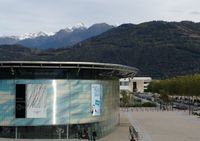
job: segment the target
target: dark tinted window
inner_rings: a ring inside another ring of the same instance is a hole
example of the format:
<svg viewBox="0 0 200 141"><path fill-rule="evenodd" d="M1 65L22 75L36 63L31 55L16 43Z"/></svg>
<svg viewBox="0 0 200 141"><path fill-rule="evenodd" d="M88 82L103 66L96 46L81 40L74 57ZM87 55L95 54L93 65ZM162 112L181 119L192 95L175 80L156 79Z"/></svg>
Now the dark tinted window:
<svg viewBox="0 0 200 141"><path fill-rule="evenodd" d="M25 84L17 84L16 87L16 98L15 113L15 117L18 118L25 118L26 112L25 114L26 108L26 100L25 93L26 89L24 88L26 88Z"/></svg>

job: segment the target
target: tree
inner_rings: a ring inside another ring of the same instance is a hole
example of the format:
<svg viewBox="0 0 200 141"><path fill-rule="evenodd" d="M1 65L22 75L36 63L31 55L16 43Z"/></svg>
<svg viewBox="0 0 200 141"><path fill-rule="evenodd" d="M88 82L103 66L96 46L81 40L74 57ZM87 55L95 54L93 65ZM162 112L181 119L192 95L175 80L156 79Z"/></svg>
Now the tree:
<svg viewBox="0 0 200 141"><path fill-rule="evenodd" d="M170 100L169 96L165 93L160 95L160 99L165 103L167 104L171 101Z"/></svg>
<svg viewBox="0 0 200 141"><path fill-rule="evenodd" d="M148 91L163 94L173 95L188 96L194 96L198 97L200 94L200 74L196 74L194 75L193 75L177 77L169 79L162 80L158 81L153 81L149 84L148 89Z"/></svg>
<svg viewBox="0 0 200 141"><path fill-rule="evenodd" d="M129 104L130 100L130 95L127 91L123 90L119 93L122 95L122 101L123 105L127 106Z"/></svg>

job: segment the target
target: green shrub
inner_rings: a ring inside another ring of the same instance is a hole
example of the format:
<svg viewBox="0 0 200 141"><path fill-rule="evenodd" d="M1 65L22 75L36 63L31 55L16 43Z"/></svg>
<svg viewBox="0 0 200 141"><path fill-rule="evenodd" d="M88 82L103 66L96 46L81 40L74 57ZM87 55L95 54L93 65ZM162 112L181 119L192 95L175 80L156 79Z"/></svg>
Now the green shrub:
<svg viewBox="0 0 200 141"><path fill-rule="evenodd" d="M151 102L146 102L142 104L142 107L156 107L156 104Z"/></svg>

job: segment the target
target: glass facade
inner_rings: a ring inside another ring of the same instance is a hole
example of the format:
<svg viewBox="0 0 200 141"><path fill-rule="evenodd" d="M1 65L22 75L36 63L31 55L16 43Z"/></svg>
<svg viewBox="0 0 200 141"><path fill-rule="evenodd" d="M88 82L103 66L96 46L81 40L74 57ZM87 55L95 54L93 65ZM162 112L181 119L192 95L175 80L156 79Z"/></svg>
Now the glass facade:
<svg viewBox="0 0 200 141"><path fill-rule="evenodd" d="M67 79L0 79L0 137L15 138L86 138L91 139L93 130L97 133L97 137L99 138L111 132L118 123L119 119L119 84L118 79L104 80ZM93 84L100 86L100 90L98 90L100 104L98 101L100 108L100 115L96 115L94 116L92 108L92 99L94 100L91 89ZM16 86L23 85L25 86L25 106L21 106L16 104L21 102L20 100L16 101ZM24 118L16 118L16 111L25 108L25 114Z"/></svg>

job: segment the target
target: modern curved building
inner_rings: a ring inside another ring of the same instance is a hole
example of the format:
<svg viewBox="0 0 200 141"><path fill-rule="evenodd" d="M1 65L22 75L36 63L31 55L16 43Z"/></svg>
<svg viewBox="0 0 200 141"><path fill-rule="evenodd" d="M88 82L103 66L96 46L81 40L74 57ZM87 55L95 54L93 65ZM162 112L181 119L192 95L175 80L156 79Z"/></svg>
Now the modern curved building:
<svg viewBox="0 0 200 141"><path fill-rule="evenodd" d="M92 132L96 131L98 139L109 133L115 128L119 121L119 78L130 77L134 77L137 71L136 68L124 66L123 65L99 63L81 62L47 62L17 61L1 61L0 64L0 137L9 138L70 138L68 139L77 138L91 138Z"/></svg>

